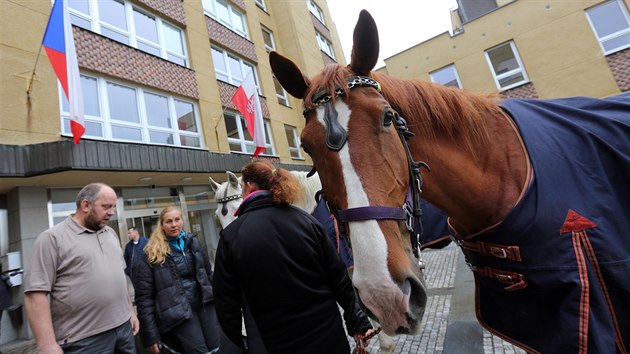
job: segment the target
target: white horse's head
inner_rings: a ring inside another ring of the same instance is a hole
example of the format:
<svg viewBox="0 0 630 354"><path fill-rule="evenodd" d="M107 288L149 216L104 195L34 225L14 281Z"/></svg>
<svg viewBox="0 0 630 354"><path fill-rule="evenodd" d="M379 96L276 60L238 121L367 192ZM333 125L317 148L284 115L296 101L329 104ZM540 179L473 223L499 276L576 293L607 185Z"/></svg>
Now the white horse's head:
<svg viewBox="0 0 630 354"><path fill-rule="evenodd" d="M219 204L219 205L215 213L221 224L222 228L224 228L236 219L235 213L242 201L242 192L240 182L241 178L236 176L233 172L227 171L227 181L220 184L215 181L210 177L209 178L210 185L215 193L215 198Z"/></svg>

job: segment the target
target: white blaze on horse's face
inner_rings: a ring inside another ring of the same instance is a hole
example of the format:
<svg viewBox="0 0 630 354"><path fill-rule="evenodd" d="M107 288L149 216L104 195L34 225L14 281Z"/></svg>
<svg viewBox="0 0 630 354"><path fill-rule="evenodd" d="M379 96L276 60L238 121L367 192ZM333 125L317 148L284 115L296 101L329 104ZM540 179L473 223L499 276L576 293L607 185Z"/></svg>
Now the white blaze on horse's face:
<svg viewBox="0 0 630 354"><path fill-rule="evenodd" d="M400 333L413 333L419 329L418 323L424 311L424 302L419 306L423 308L419 311L417 305L410 306L410 283L406 279L401 286L395 283L388 270L388 247L385 236L376 220L348 222L354 260L353 284L358 290L361 301L379 321L385 332L389 334ZM365 207L370 205L370 201L360 178L353 165L350 155L350 144L349 140L338 152L341 165L341 172L347 195L347 208ZM351 111L346 103L338 99L334 107L337 111L339 124L347 131L351 115ZM318 121L325 129L326 125L324 119L325 111L323 107L318 107L316 111ZM423 300L426 301L426 295L422 294ZM405 293L401 288L405 288Z"/></svg>

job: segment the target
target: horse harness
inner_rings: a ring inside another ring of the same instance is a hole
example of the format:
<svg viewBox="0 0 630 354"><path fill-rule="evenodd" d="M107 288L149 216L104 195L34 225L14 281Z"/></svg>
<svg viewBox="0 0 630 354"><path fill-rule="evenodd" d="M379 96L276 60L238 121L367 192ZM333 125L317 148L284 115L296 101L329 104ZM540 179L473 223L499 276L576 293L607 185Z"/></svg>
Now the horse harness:
<svg viewBox="0 0 630 354"><path fill-rule="evenodd" d="M228 211L227 206L227 202L234 200L240 199L242 198L242 194L237 194L229 196L227 196L228 189L229 189L227 185L222 198L217 198L217 202L222 204L221 215L226 216Z"/></svg>
<svg viewBox="0 0 630 354"><path fill-rule="evenodd" d="M408 139L415 135L408 129L405 119L395 112L393 122L405 150L409 169L409 187L405 202L402 207L376 206L370 206L351 208L339 210L329 206L332 213L343 223L354 221L379 220L404 220L408 230L411 234L410 239L415 258L420 259L419 255L420 243L423 231L422 226L422 210L420 204L420 199L423 183L420 168L423 167L430 171L428 164L421 161L417 162L413 160L408 143ZM338 121L338 114L332 102L333 94L321 90L312 95L311 106L304 109L303 114L306 119L312 110L320 106L324 106L324 121L326 125L326 146L333 151L339 151L346 143L348 134ZM370 87L375 89L380 93L382 88L377 81L369 77L363 76L352 76L345 79L348 89L359 87ZM344 89L338 88L334 91L334 96L344 96ZM308 175L314 174L315 167Z"/></svg>

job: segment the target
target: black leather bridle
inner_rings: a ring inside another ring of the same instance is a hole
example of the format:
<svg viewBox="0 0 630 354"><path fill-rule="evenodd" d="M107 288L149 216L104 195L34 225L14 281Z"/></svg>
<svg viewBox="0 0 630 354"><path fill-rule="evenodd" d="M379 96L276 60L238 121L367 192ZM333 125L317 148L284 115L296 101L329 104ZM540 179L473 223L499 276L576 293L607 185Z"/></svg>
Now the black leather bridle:
<svg viewBox="0 0 630 354"><path fill-rule="evenodd" d="M217 199L217 202L222 204L221 215L226 216L228 211L227 206L227 202L234 200L240 199L242 198L242 194L237 194L229 196L227 196L227 191L228 193L229 186L226 186L223 197Z"/></svg>
<svg viewBox="0 0 630 354"><path fill-rule="evenodd" d="M408 129L405 119L395 112L393 120L397 132L405 149L409 170L409 187L405 202L402 207L377 206L369 206L343 209L341 210L328 206L341 222L346 223L352 221L379 220L405 220L407 228L411 232L410 240L415 257L419 259L419 249L423 231L421 219L422 213L420 202L423 181L420 171L421 167L430 170L428 165L421 161L417 162L413 160L407 140L415 135ZM326 125L326 146L333 151L340 151L347 141L347 132L338 121L338 114L332 102L332 94L323 90L315 93L312 97L310 106L303 111L303 116L307 119L311 111L320 106L324 105L324 121ZM351 89L357 87L370 87L375 89L380 93L382 88L377 81L369 77L363 76L353 76L346 79L347 87ZM344 95L344 89L338 88L334 91L336 96ZM316 172L314 167L309 176Z"/></svg>

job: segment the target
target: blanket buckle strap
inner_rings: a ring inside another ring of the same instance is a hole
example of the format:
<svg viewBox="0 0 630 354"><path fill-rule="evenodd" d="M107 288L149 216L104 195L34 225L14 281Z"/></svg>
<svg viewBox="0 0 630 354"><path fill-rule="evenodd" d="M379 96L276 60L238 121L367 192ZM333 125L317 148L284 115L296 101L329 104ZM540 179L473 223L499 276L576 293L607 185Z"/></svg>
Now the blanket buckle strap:
<svg viewBox="0 0 630 354"><path fill-rule="evenodd" d="M522 274L514 272L506 271L489 267L481 267L473 266L472 269L476 274L497 280L498 281L509 286L505 287L504 289L509 292L523 289L528 286L525 278Z"/></svg>

